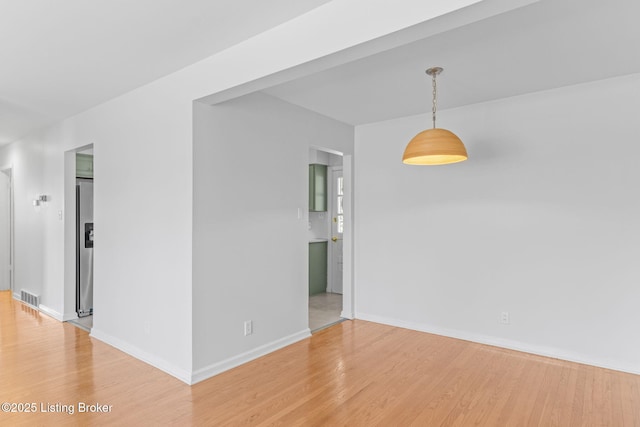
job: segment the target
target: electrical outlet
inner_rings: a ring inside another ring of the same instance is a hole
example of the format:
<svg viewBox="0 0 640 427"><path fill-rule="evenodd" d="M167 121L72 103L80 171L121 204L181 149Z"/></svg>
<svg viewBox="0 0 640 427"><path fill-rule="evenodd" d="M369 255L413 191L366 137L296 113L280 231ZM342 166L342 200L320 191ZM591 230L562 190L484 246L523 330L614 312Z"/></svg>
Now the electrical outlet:
<svg viewBox="0 0 640 427"><path fill-rule="evenodd" d="M144 323L143 328L144 328L144 332L146 335L150 335L151 327L150 321L146 320Z"/></svg>
<svg viewBox="0 0 640 427"><path fill-rule="evenodd" d="M253 329L252 320L248 320L244 322L244 335L247 336L252 334L253 333Z"/></svg>
<svg viewBox="0 0 640 427"><path fill-rule="evenodd" d="M510 324L510 317L509 312L503 312L501 313L500 322L502 324Z"/></svg>

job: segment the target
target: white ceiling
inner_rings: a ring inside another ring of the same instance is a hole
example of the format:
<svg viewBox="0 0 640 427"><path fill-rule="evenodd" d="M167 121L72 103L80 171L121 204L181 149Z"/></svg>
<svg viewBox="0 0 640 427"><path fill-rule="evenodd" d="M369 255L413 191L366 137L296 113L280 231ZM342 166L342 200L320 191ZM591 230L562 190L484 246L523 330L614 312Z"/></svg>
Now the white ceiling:
<svg viewBox="0 0 640 427"><path fill-rule="evenodd" d="M536 3L331 69L267 89L267 93L341 121L355 125L427 112L430 108L430 81L424 73L425 68L437 65L446 68L438 80L439 108L448 108L611 77L640 72L640 26L636 22L640 12L640 2L628 0L541 0ZM102 2L82 0L0 0L0 145L13 141L34 129L80 112L191 64L323 4L330 0L114 0Z"/></svg>
<svg viewBox="0 0 640 427"><path fill-rule="evenodd" d="M440 108L448 108L628 74L640 73L640 23L640 2L628 0L542 0L537 3L391 50L265 90L269 94L349 124L356 125L428 112L431 108L431 81L423 71L430 66L441 66L446 70L438 79L438 104Z"/></svg>
<svg viewBox="0 0 640 427"><path fill-rule="evenodd" d="M77 0L0 0L0 126L0 145L15 140L33 129L80 112L191 64L321 5L329 0L122 0L97 1Z"/></svg>

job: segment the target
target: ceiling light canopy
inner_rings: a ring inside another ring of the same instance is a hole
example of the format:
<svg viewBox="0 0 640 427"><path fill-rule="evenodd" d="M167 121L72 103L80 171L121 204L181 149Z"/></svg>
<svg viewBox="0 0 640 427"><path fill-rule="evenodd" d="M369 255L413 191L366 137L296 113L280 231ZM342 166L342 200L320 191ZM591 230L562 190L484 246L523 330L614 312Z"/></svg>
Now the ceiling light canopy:
<svg viewBox="0 0 640 427"><path fill-rule="evenodd" d="M467 159L468 155L465 147L461 140L452 132L446 129L436 128L436 76L444 70L440 67L434 67L426 70L426 73L432 77L433 96L432 109L432 114L433 128L425 130L419 133L410 141L405 150L403 156L403 163L415 165L438 165L461 162Z"/></svg>

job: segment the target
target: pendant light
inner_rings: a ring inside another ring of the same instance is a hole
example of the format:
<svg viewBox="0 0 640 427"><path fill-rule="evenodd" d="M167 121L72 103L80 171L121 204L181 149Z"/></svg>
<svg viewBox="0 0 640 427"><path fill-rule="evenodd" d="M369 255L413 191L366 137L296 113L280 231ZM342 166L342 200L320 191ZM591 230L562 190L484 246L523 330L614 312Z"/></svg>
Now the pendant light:
<svg viewBox="0 0 640 427"><path fill-rule="evenodd" d="M432 77L433 98L432 107L432 114L433 128L425 130L419 133L410 141L405 150L403 156L403 163L415 165L439 165L460 162L467 159L467 152L463 143L455 134L446 129L436 128L436 76L440 74L444 69L440 67L434 67L426 70L426 74Z"/></svg>

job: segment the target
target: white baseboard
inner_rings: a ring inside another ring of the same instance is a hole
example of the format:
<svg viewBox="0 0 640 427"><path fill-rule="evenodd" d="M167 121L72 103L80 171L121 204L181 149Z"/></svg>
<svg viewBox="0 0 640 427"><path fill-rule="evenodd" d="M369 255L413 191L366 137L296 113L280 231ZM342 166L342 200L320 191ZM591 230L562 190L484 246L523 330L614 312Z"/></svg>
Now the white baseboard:
<svg viewBox="0 0 640 427"><path fill-rule="evenodd" d="M302 331L282 338L266 344L246 352L219 362L210 365L206 367L193 372L191 379L191 385L207 379L228 370L282 348L302 340L311 336L309 328Z"/></svg>
<svg viewBox="0 0 640 427"><path fill-rule="evenodd" d="M462 331L443 328L427 324L407 321L380 316L357 312L355 318L367 321L449 337L523 352L578 363L634 374L640 375L640 365L635 364L631 364L609 359L603 359L556 348L537 345L490 336Z"/></svg>
<svg viewBox="0 0 640 427"><path fill-rule="evenodd" d="M65 322L70 320L74 320L79 318L76 312L71 312L73 313L67 313L63 314L63 321Z"/></svg>
<svg viewBox="0 0 640 427"><path fill-rule="evenodd" d="M172 376L188 384L191 384L191 377L190 372L176 366L165 360L144 351L135 346L114 337L99 330L93 327L90 336L116 348L150 365L155 367Z"/></svg>
<svg viewBox="0 0 640 427"><path fill-rule="evenodd" d="M46 306L42 304L40 304L38 308L40 312L45 314L61 322L65 321L63 315L55 310Z"/></svg>
<svg viewBox="0 0 640 427"><path fill-rule="evenodd" d="M341 318L350 319L350 320L354 319L354 316L352 311L350 311L342 310L340 316Z"/></svg>
<svg viewBox="0 0 640 427"><path fill-rule="evenodd" d="M38 311L61 322L65 322L69 320L77 319L77 313L67 314L62 314L51 308L42 304L38 305ZM19 301L20 301L19 297L15 298L14 294L14 298Z"/></svg>

